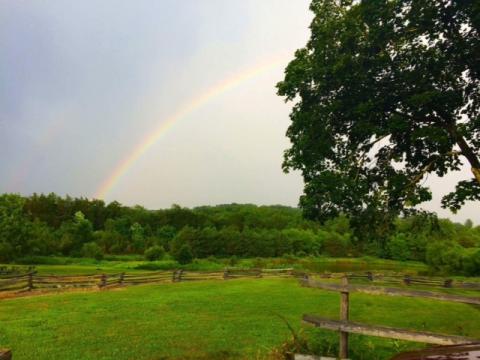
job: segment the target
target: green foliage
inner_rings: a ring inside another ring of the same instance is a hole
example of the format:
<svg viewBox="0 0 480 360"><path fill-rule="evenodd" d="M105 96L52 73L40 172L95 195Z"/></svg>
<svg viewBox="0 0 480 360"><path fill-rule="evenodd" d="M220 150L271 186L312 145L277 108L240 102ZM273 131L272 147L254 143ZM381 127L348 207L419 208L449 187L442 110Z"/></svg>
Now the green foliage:
<svg viewBox="0 0 480 360"><path fill-rule="evenodd" d="M93 258L97 260L102 260L103 258L103 253L101 249L97 243L93 242L91 242L83 244L82 249L82 255L85 257Z"/></svg>
<svg viewBox="0 0 480 360"><path fill-rule="evenodd" d="M99 245L99 246L103 248L106 253L111 254L123 254L127 252L128 245L129 241L128 237L124 236L120 233L114 230L100 230L95 232L95 240Z"/></svg>
<svg viewBox="0 0 480 360"><path fill-rule="evenodd" d="M157 245L153 245L155 246L150 247L145 251L144 255L147 260L152 261L162 259L165 255L165 249L161 246Z"/></svg>
<svg viewBox="0 0 480 360"><path fill-rule="evenodd" d="M99 261L92 258L53 256L25 256L14 260L16 264L35 265L35 269L40 275L93 274L131 272L138 270L176 270L180 268L192 271L222 271L227 267L232 267L244 269L250 269L258 267L261 263L263 268L273 269L292 268L314 272L324 272L383 271L406 272L413 274L424 273L428 271L427 265L417 262L406 262L366 257L360 258L303 257L288 255L272 258L237 258L234 265L230 265L230 258L214 258L194 259L191 264L181 265L167 254L162 260L152 261L146 261L143 255L105 255L103 260Z"/></svg>
<svg viewBox="0 0 480 360"><path fill-rule="evenodd" d="M468 276L479 276L480 274L480 248L475 248L477 249L470 249L464 252L464 254L462 266L463 273Z"/></svg>
<svg viewBox="0 0 480 360"><path fill-rule="evenodd" d="M150 270L154 271L163 270L170 270L178 268L179 263L176 261L169 260L165 261L152 261L147 263L143 263L135 266L135 269L142 270Z"/></svg>
<svg viewBox="0 0 480 360"><path fill-rule="evenodd" d="M285 244L285 251L284 253L303 254L304 256L308 254L319 254L321 251L322 245L320 237L316 235L313 231L309 230L296 229L289 228L281 231L281 235ZM280 253L283 249L280 249L276 252Z"/></svg>
<svg viewBox="0 0 480 360"><path fill-rule="evenodd" d="M332 256L338 256L336 257L351 255L354 251L354 238L349 218L343 215L336 218L327 220L322 228L318 232L319 241L322 246L322 253Z"/></svg>
<svg viewBox="0 0 480 360"><path fill-rule="evenodd" d="M469 276L476 276L480 275L480 248L466 249L457 244L450 241L438 241L428 245L427 250L426 262L434 269L447 274L461 274Z"/></svg>
<svg viewBox="0 0 480 360"><path fill-rule="evenodd" d="M171 241L175 236L176 234L176 230L173 226L169 225L164 225L166 226L161 226L156 232L156 237L158 240L158 244L162 246L167 250L169 250L169 245Z"/></svg>
<svg viewBox="0 0 480 360"><path fill-rule="evenodd" d="M228 261L228 265L231 267L235 267L238 263L238 258L234 255L230 257Z"/></svg>
<svg viewBox="0 0 480 360"><path fill-rule="evenodd" d="M146 249L155 245L162 246L169 251L179 251L174 242L184 242L189 244L195 257L221 256L226 257L234 255L239 256L278 255L285 253L301 251L309 253L319 250L308 237L314 236L317 225L303 219L299 210L282 206L228 205L190 209L174 206L170 209L151 211L138 206L131 208L113 202L107 205L100 201L83 199L61 198L54 194L25 197L5 194L1 197L4 204L3 221L0 225L0 244L2 261L12 261L16 258L32 255L50 255L83 256L82 248L85 243L96 242L105 255L114 254L143 254ZM262 243L256 244L244 238L253 233L253 240L258 239ZM186 232L190 234L190 238L181 240ZM295 229L307 232L304 234L296 233ZM176 236L185 228L182 236ZM243 246L249 242L248 250ZM301 244L302 240L309 244Z"/></svg>
<svg viewBox="0 0 480 360"><path fill-rule="evenodd" d="M451 241L437 241L428 245L426 255L426 261L433 269L441 271L447 273L454 273L460 271L462 268L462 247L455 243Z"/></svg>
<svg viewBox="0 0 480 360"><path fill-rule="evenodd" d="M31 224L30 233L29 237L27 241L27 250L29 254L36 255L45 255L55 253L58 251L58 244L56 240L55 233L51 229L51 228L44 223L38 220L34 220Z"/></svg>
<svg viewBox="0 0 480 360"><path fill-rule="evenodd" d="M338 257L343 257L349 255L351 248L350 238L349 234L341 234L334 231L330 232L320 230L318 233L320 240L323 245L322 249L324 253L331 256Z"/></svg>
<svg viewBox="0 0 480 360"><path fill-rule="evenodd" d="M0 262L8 263L14 259L16 254L12 245L6 242L1 242L0 245Z"/></svg>
<svg viewBox="0 0 480 360"><path fill-rule="evenodd" d="M61 257L43 256L37 256L29 255L19 258L15 259L15 264L25 264L48 265L52 265L63 270L65 269L60 265L68 265L72 264L76 259L78 262L78 258Z"/></svg>
<svg viewBox="0 0 480 360"><path fill-rule="evenodd" d="M315 15L310 27L311 36L305 47L296 51L295 57L287 66L284 80L277 84L279 95L296 102L290 116L292 121L287 134L293 146L285 152L284 171L297 170L302 172L305 185L300 204L308 218L323 221L345 214L349 216L357 238L363 242L377 241L377 247L384 251L385 242L394 230L393 223L399 213L409 214L413 206L431 199L431 193L421 180L432 172L441 177L467 163L472 169L471 179L459 182L455 190L443 198L442 205L456 212L467 200L480 201L480 75L478 64L480 60L479 6L473 1L446 2L442 0L420 1L356 1L312 0L310 8Z"/></svg>
<svg viewBox="0 0 480 360"><path fill-rule="evenodd" d="M196 231L193 227L186 226L178 233L172 241L170 245L170 253L174 258L178 257L180 250L184 245L188 245L194 243L197 235Z"/></svg>
<svg viewBox="0 0 480 360"><path fill-rule="evenodd" d="M64 255L81 256L81 251L83 244L92 242L94 238L93 228L91 222L87 219L80 210L73 215L73 220L64 222L58 230L58 234L60 238L60 249Z"/></svg>
<svg viewBox="0 0 480 360"><path fill-rule="evenodd" d="M252 205L225 205L190 209L175 207L164 210L147 210L141 207L124 207L117 203L106 205L93 201L43 196L22 197L18 195L5 194L0 196L0 261L7 262L34 260L42 261L44 257L61 255L77 257L86 256L100 258L102 254L107 257L128 256L143 260L151 248L164 247L172 257L177 258L181 248L185 245L189 247L193 257L199 261L208 260L202 266L221 268L228 265L228 260L218 264L213 258L231 259L232 266L254 266L254 260L240 260L262 258L259 262L265 262L264 258L278 258L277 263L271 266L285 266L302 261L297 257L303 257L309 264L311 257L325 255L340 257L370 255L387 258L428 262L433 271L453 272L461 274L477 274L477 251L480 247L480 228L469 221L464 224L458 224L427 214L396 218L391 229L384 233L385 240L359 238L353 228L358 227L353 218L343 215L327 220L322 225L302 219L301 210L281 206L263 207ZM461 255L457 265L439 259L444 251L435 251L435 244L448 238L455 251ZM432 245L428 261L426 256L428 244ZM187 266L195 267L199 265L192 263ZM102 213L101 220L95 216ZM367 229L369 223L361 225ZM75 207L81 203L81 210Z"/></svg>
<svg viewBox="0 0 480 360"><path fill-rule="evenodd" d="M29 238L31 226L26 216L23 212L23 207L26 201L22 197L12 194L7 194L0 196L0 260L5 261L10 261L14 258L28 253L27 242Z"/></svg>
<svg viewBox="0 0 480 360"><path fill-rule="evenodd" d="M175 259L181 264L183 265L188 264L192 262L193 258L192 250L188 244L183 244L175 255Z"/></svg>
<svg viewBox="0 0 480 360"><path fill-rule="evenodd" d="M387 245L387 250L390 258L396 260L400 260L404 261L410 259L411 255L406 235L402 233L398 233L392 236L391 236Z"/></svg>
<svg viewBox="0 0 480 360"><path fill-rule="evenodd" d="M143 228L139 223L135 222L136 223L132 224L130 228L131 240L130 252L142 252L145 242L145 232Z"/></svg>

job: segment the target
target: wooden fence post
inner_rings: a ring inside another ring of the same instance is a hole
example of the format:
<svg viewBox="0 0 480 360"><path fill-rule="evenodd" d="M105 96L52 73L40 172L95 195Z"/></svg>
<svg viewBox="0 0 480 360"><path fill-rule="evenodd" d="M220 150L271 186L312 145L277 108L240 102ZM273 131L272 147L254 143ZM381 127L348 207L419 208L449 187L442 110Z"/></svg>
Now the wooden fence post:
<svg viewBox="0 0 480 360"><path fill-rule="evenodd" d="M227 268L225 268L223 274L223 279L226 280L229 278L229 269Z"/></svg>
<svg viewBox="0 0 480 360"><path fill-rule="evenodd" d="M101 277L99 285L100 289L101 288L105 287L107 284L107 276L106 274L102 274Z"/></svg>
<svg viewBox="0 0 480 360"><path fill-rule="evenodd" d="M176 270L173 272L172 279L173 282L181 282L182 272L183 274L183 269L179 269L181 270Z"/></svg>
<svg viewBox="0 0 480 360"><path fill-rule="evenodd" d="M0 360L12 360L12 354L10 350L4 349L0 349Z"/></svg>
<svg viewBox="0 0 480 360"><path fill-rule="evenodd" d="M367 277L369 281L373 281L373 276L372 272L368 271L367 273Z"/></svg>
<svg viewBox="0 0 480 360"><path fill-rule="evenodd" d="M340 321L349 321L349 299L348 284L348 280L347 276L343 276L341 283L345 290L341 292L340 315ZM339 352L339 359L348 359L348 332L340 331Z"/></svg>
<svg viewBox="0 0 480 360"><path fill-rule="evenodd" d="M28 291L31 291L33 288L33 272L31 272L29 273L28 274L27 287Z"/></svg>
<svg viewBox="0 0 480 360"><path fill-rule="evenodd" d="M453 280L451 279L445 279L443 286L447 288L451 288L452 286Z"/></svg>
<svg viewBox="0 0 480 360"><path fill-rule="evenodd" d="M410 275L405 275L404 278L404 282L406 285L410 285L411 283L411 279Z"/></svg>
<svg viewBox="0 0 480 360"><path fill-rule="evenodd" d="M123 285L124 281L125 272L122 272L119 277L119 285Z"/></svg>

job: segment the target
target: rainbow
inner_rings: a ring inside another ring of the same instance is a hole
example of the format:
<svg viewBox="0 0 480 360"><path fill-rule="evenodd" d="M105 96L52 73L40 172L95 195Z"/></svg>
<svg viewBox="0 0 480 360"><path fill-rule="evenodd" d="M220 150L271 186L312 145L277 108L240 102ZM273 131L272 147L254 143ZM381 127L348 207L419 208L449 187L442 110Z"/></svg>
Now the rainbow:
<svg viewBox="0 0 480 360"><path fill-rule="evenodd" d="M200 95L192 99L165 120L155 129L134 147L132 151L123 159L120 161L113 171L102 183L95 193L94 197L100 199L104 198L142 155L146 153L175 123L205 104L212 99L246 81L264 73L280 65L285 64L288 58L286 54L282 54L266 61L264 61L252 67L238 73L214 85Z"/></svg>

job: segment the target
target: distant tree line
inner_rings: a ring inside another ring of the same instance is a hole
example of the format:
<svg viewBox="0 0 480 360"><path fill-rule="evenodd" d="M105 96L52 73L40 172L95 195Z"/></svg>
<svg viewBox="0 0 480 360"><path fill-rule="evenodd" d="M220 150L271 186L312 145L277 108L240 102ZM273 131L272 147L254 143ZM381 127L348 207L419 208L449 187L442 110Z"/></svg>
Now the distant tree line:
<svg viewBox="0 0 480 360"><path fill-rule="evenodd" d="M288 255L299 256L354 256L369 255L400 260L414 260L428 262L434 269L467 274L480 274L480 226L474 227L470 220L463 224L457 224L425 213L405 218L397 218L394 229L382 248L377 241L355 236L349 219L342 215L321 224L304 219L299 209L282 206L259 206L248 204L236 204L198 207L191 209L174 205L169 209L149 210L139 206L128 207L116 202L106 204L101 200L90 200L82 198L61 197L54 194L24 197L16 194L0 194L0 262L12 262L27 257L57 255L102 259L106 254L143 254L147 260L162 259L166 253L183 264L194 258L219 257L276 257Z"/></svg>

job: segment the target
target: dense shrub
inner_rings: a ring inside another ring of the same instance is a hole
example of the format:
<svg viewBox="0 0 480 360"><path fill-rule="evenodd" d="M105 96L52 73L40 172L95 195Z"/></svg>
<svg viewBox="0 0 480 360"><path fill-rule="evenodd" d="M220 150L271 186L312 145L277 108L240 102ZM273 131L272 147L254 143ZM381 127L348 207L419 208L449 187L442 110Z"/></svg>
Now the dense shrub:
<svg viewBox="0 0 480 360"><path fill-rule="evenodd" d="M431 266L432 269L446 273L457 273L462 271L462 266L463 248L459 245L451 241L435 241L427 246L426 259L427 264Z"/></svg>
<svg viewBox="0 0 480 360"><path fill-rule="evenodd" d="M183 244L177 253L176 252L175 258L179 263L183 265L186 264L191 263L193 259L193 255L190 247L188 244L184 244L184 246Z"/></svg>
<svg viewBox="0 0 480 360"><path fill-rule="evenodd" d="M195 242L197 235L196 229L190 226L186 226L179 232L177 234L171 242L170 245L170 254L176 259L181 249L184 245L189 245Z"/></svg>
<svg viewBox="0 0 480 360"><path fill-rule="evenodd" d="M293 228L282 230L281 234L284 240L285 244L283 253L303 254L302 256L309 254L318 254L321 252L322 244L320 237L315 234L312 230L297 229ZM281 252L281 248L278 252Z"/></svg>
<svg viewBox="0 0 480 360"><path fill-rule="evenodd" d="M437 241L428 245L426 261L430 265L432 269L445 273L460 274L471 276L476 276L480 275L480 249L476 248L469 248L467 249L451 241Z"/></svg>
<svg viewBox="0 0 480 360"><path fill-rule="evenodd" d="M322 244L322 252L326 254L331 256L338 257L347 256L351 250L350 234L347 233L343 235L334 231L330 232L320 230L319 233L320 240Z"/></svg>
<svg viewBox="0 0 480 360"><path fill-rule="evenodd" d="M462 269L464 274L468 276L479 276L480 274L480 251L479 247L474 249L469 249L464 251L462 262Z"/></svg>
<svg viewBox="0 0 480 360"><path fill-rule="evenodd" d="M411 254L409 246L409 242L407 236L401 232L390 237L387 243L387 251L390 258L396 260L400 260L404 261L411 258Z"/></svg>
<svg viewBox="0 0 480 360"><path fill-rule="evenodd" d="M144 254L145 258L150 261L158 260L163 258L165 254L165 250L162 246L156 245L154 245L146 250Z"/></svg>
<svg viewBox="0 0 480 360"><path fill-rule="evenodd" d="M11 244L4 242L0 242L0 262L7 263L11 261L15 258L15 253L13 248Z"/></svg>
<svg viewBox="0 0 480 360"><path fill-rule="evenodd" d="M85 243L82 247L82 256L96 259L97 260L102 260L103 258L103 253L101 249L97 243L93 242L88 242L90 243Z"/></svg>
<svg viewBox="0 0 480 360"><path fill-rule="evenodd" d="M233 266L237 265L238 261L239 261L237 256L234 255L232 256L228 259L228 265L232 267L235 267Z"/></svg>

